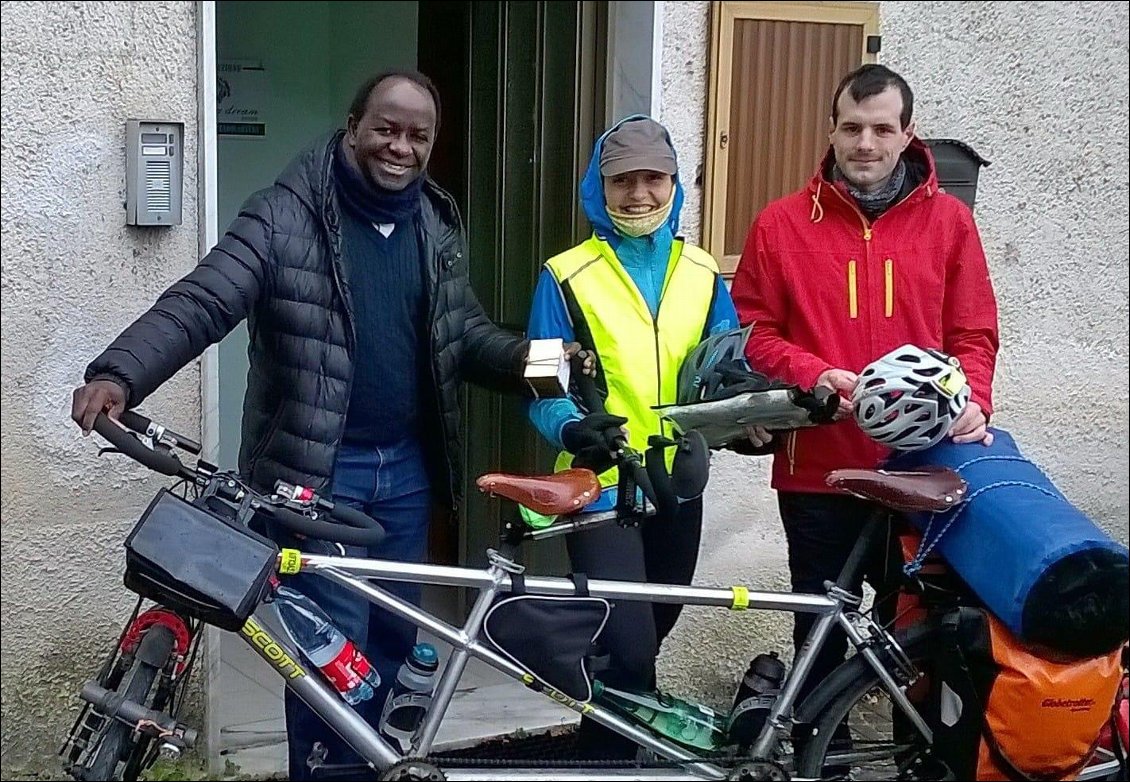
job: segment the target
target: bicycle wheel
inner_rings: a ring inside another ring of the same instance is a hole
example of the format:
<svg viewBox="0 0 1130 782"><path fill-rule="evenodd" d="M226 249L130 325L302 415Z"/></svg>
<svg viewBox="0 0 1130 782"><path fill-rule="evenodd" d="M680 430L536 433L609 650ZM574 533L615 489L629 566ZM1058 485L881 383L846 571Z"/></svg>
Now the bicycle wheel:
<svg viewBox="0 0 1130 782"><path fill-rule="evenodd" d="M167 627L157 624L147 630L137 650L133 664L122 679L116 690L124 699L140 705L149 706L150 692L164 664L153 661L168 661L175 643L173 632ZM132 727L117 719L108 719L103 729L103 736L86 767L83 777L87 780L115 780L118 764L129 757L127 750L131 748Z"/></svg>
<svg viewBox="0 0 1130 782"><path fill-rule="evenodd" d="M797 774L804 777L878 780L911 778L925 780L954 779L945 765L931 758L926 740L913 726L893 701L874 670L862 656L857 655L840 666L815 690L799 712L802 721L812 729L797 738ZM896 637L904 652L919 671L929 672L932 658L943 648L940 632L932 628L915 631L908 637Z"/></svg>

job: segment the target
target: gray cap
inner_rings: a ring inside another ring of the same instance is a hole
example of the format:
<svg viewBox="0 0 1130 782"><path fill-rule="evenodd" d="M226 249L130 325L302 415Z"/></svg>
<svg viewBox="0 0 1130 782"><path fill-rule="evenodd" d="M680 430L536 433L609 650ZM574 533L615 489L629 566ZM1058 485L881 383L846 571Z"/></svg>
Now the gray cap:
<svg viewBox="0 0 1130 782"><path fill-rule="evenodd" d="M678 169L674 151L667 139L667 134L663 126L651 119L627 121L606 137L602 147L600 159L600 171L603 176L613 176L635 170L649 170L674 175Z"/></svg>

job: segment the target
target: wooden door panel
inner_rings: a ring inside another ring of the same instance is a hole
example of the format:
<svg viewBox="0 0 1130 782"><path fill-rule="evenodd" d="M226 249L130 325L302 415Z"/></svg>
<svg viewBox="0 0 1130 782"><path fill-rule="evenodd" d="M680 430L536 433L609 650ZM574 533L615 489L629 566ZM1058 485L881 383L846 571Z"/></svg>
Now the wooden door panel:
<svg viewBox="0 0 1130 782"><path fill-rule="evenodd" d="M710 83L704 190L703 245L715 256L726 273L733 273L752 220L767 203L799 188L808 179L826 149L831 95L841 77L873 56L866 51L868 36L878 36L878 3L814 3L722 2L713 4Z"/></svg>

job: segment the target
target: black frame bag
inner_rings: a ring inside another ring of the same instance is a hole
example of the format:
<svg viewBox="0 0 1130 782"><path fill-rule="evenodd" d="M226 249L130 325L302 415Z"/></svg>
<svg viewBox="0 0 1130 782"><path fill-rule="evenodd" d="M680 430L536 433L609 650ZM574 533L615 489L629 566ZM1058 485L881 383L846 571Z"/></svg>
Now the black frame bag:
<svg viewBox="0 0 1130 782"><path fill-rule="evenodd" d="M125 586L136 593L191 617L230 631L239 630L264 597L269 586L268 580L275 567L279 550L274 542L200 505L188 501L161 488L125 541L126 555Z"/></svg>
<svg viewBox="0 0 1130 782"><path fill-rule="evenodd" d="M498 652L547 685L578 702L588 702L592 697L592 680L585 663L596 649L595 644L608 619L611 609L609 600L588 596L586 579L580 574L573 575L579 596L546 596L525 594L524 579L520 574L512 574L512 595L498 600L489 610L482 624L486 637Z"/></svg>

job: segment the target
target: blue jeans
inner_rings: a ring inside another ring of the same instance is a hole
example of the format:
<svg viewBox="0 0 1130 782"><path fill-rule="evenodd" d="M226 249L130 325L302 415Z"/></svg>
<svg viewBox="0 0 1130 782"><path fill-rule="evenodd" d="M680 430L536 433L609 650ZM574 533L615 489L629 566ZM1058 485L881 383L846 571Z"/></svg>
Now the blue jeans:
<svg viewBox="0 0 1130 782"><path fill-rule="evenodd" d="M422 563L425 558L432 496L420 442L412 440L378 448L342 445L338 453L332 484L333 502L344 502L379 520L388 535L378 547L344 546L346 555ZM416 626L396 617L340 586L314 574L290 576L286 583L313 599L366 656L380 676L382 682L373 699L354 707L372 726L377 727L384 700L400 666L416 641ZM307 706L287 688L285 692L285 713L288 737L289 776L293 780L311 779L307 761L315 741L327 747L326 765L363 763L362 759ZM376 585L419 606L421 586L402 582L380 581ZM319 540L302 541L301 549L312 553L341 554L340 546Z"/></svg>

